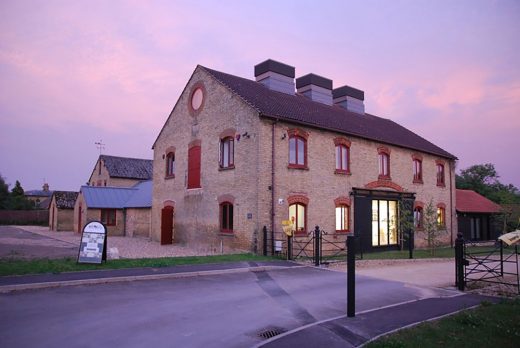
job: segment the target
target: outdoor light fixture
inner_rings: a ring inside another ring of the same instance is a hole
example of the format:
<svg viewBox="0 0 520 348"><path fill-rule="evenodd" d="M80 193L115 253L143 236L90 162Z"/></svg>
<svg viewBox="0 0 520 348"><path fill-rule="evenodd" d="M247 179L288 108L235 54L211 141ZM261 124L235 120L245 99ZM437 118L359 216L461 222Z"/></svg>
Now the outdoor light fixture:
<svg viewBox="0 0 520 348"><path fill-rule="evenodd" d="M281 138L281 140L287 139L286 138L287 134L285 133L284 132Z"/></svg>
<svg viewBox="0 0 520 348"><path fill-rule="evenodd" d="M242 134L242 136L249 139L250 138L250 134L249 136L248 132L246 132Z"/></svg>

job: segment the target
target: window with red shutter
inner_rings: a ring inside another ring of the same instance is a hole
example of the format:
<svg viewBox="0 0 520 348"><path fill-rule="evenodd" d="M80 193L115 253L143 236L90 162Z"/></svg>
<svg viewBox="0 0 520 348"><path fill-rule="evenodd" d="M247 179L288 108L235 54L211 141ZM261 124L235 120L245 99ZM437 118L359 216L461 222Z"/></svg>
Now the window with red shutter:
<svg viewBox="0 0 520 348"><path fill-rule="evenodd" d="M188 182L187 189L197 188L201 187L200 179L201 165L201 146L194 146L189 149L188 154Z"/></svg>

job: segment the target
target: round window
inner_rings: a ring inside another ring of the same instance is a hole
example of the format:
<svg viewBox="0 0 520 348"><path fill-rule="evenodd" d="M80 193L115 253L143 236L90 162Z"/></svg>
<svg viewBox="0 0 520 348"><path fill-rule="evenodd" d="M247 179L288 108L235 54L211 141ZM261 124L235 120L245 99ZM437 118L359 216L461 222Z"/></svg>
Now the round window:
<svg viewBox="0 0 520 348"><path fill-rule="evenodd" d="M197 110L201 107L203 100L203 92L201 88L197 88L192 94L191 103L192 108L196 111Z"/></svg>

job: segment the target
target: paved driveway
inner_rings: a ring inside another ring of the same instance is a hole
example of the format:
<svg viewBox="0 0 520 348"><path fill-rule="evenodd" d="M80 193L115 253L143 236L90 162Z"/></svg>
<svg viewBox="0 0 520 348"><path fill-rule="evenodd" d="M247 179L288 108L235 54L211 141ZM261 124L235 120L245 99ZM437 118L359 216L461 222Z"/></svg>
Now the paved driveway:
<svg viewBox="0 0 520 348"><path fill-rule="evenodd" d="M25 347L29 346L50 347L116 347L251 347L263 341L258 334L267 329L290 330L310 323L343 315L346 311L346 273L308 267L284 270L226 274L210 276L151 281L140 281L90 286L80 286L11 293L0 295L0 341L4 347ZM454 294L450 290L418 288L401 283L357 276L357 312L431 296L449 296Z"/></svg>
<svg viewBox="0 0 520 348"><path fill-rule="evenodd" d="M0 258L30 259L39 258L51 258L49 259L69 257L77 258L78 254L78 244L47 237L26 231L22 228L7 226L0 226Z"/></svg>

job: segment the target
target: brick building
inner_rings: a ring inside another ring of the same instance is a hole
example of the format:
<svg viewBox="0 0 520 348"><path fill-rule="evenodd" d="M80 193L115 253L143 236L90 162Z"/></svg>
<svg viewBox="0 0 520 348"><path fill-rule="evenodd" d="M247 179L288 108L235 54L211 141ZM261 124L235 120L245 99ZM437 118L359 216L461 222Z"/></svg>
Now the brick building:
<svg viewBox="0 0 520 348"><path fill-rule="evenodd" d="M54 191L52 195L49 207L49 229L55 231L69 231L73 230L74 214L74 206L79 192L69 191Z"/></svg>
<svg viewBox="0 0 520 348"><path fill-rule="evenodd" d="M364 113L364 91L346 86L333 89L331 80L312 74L295 79L295 68L272 60L268 60L255 66L255 81L197 66L153 145L154 155L153 168L152 238L167 243L173 240L182 243L206 245L214 249L258 250L264 225L270 230L281 231L281 220L292 219L296 238L303 238L318 225L342 243L348 231L360 236L365 251L397 248L400 232L396 226L400 200L416 218L417 227L415 246L423 246L421 223L422 210L431 200L437 208L438 221L444 232L443 241L448 243L456 237L454 168L456 157L391 120Z"/></svg>
<svg viewBox="0 0 520 348"><path fill-rule="evenodd" d="M152 176L152 171L153 165L152 160L131 158L105 155L100 155L88 181L88 185L93 186L105 186L126 187L130 187L141 181L147 180L151 180Z"/></svg>
<svg viewBox="0 0 520 348"><path fill-rule="evenodd" d="M74 232L81 232L84 226L91 221L100 221L106 226L108 235L117 236L127 236L132 237L137 236L146 237L150 237L150 217L152 197L152 182L149 180L138 183L131 187L114 187L82 186L74 206Z"/></svg>

